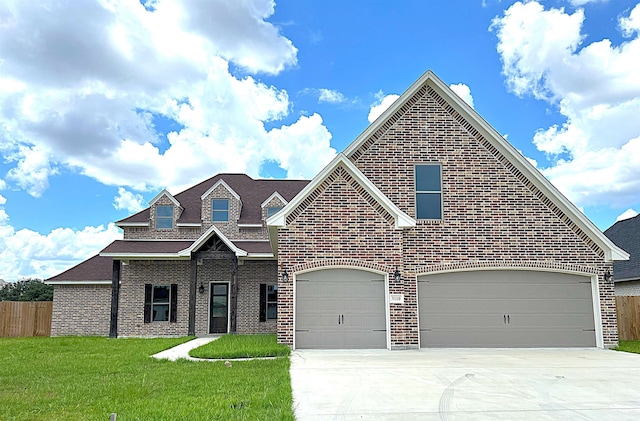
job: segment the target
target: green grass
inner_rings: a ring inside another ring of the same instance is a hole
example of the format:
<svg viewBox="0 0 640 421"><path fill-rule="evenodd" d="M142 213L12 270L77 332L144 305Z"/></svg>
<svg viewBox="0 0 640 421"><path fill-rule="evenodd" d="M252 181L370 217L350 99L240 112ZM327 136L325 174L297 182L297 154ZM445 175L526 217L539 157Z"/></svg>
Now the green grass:
<svg viewBox="0 0 640 421"><path fill-rule="evenodd" d="M288 357L271 360L237 361L229 368L219 362L168 361L152 359L150 355L190 339L120 339L67 337L63 338L0 338L0 420L108 420L110 413L116 412L118 421L141 420L293 420Z"/></svg>
<svg viewBox="0 0 640 421"><path fill-rule="evenodd" d="M226 359L260 357L269 357L288 356L290 353L290 347L277 343L277 339L275 334L257 334L255 335L225 335L205 345L190 351L190 356L198 358Z"/></svg>
<svg viewBox="0 0 640 421"><path fill-rule="evenodd" d="M634 353L639 353L640 355L640 340L636 340L632 341L619 341L619 345L613 349L615 349L615 350Z"/></svg>

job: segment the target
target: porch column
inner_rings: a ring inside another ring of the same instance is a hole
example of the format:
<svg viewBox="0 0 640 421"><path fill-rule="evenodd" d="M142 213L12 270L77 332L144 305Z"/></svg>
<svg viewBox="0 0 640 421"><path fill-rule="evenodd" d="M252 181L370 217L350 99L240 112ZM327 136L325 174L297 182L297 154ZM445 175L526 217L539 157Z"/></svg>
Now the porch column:
<svg viewBox="0 0 640 421"><path fill-rule="evenodd" d="M118 309L119 303L120 275L121 261L114 259L112 265L112 289L111 304L110 327L109 338L117 338L118 334L117 329Z"/></svg>
<svg viewBox="0 0 640 421"><path fill-rule="evenodd" d="M231 325L230 327L231 333L235 333L237 330L237 307L238 285L238 261L235 255L231 260L232 269L231 282Z"/></svg>
<svg viewBox="0 0 640 421"><path fill-rule="evenodd" d="M196 306L197 273L197 260L195 256L192 256L190 262L190 278L189 299L189 303L188 336L195 336L195 328Z"/></svg>

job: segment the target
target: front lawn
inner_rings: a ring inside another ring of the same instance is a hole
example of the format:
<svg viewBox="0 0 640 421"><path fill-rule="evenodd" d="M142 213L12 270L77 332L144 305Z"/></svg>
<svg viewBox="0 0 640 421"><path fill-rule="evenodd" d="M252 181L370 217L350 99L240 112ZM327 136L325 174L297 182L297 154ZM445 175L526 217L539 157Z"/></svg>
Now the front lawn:
<svg viewBox="0 0 640 421"><path fill-rule="evenodd" d="M640 355L640 340L635 340L633 341L619 341L619 345L615 349L615 350L635 353L639 353Z"/></svg>
<svg viewBox="0 0 640 421"><path fill-rule="evenodd" d="M277 338L275 334L257 334L255 335L225 335L220 338L198 348L192 349L188 355L198 358L223 359L261 357L269 357L288 356L290 353L290 347L277 343Z"/></svg>
<svg viewBox="0 0 640 421"><path fill-rule="evenodd" d="M117 413L117 420L209 420L213 419L272 420L293 420L292 401L289 373L289 359L238 361L228 368L222 363L157 360L148 356L190 339L121 339L65 337L61 338L0 338L0 420L107 420L112 412Z"/></svg>

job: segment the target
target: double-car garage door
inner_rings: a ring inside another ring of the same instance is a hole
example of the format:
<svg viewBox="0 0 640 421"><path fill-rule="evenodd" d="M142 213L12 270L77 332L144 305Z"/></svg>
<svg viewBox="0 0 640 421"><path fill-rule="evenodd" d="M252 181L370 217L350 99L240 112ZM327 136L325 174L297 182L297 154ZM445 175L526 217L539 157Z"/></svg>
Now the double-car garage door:
<svg viewBox="0 0 640 421"><path fill-rule="evenodd" d="M488 270L437 274L418 278L418 291L420 342L422 347L591 347L596 346L592 293L590 278L571 274L550 272L515 270Z"/></svg>
<svg viewBox="0 0 640 421"><path fill-rule="evenodd" d="M419 276L417 282L420 347L596 347L596 338L591 281L589 277L565 273L525 270L476 270ZM356 269L326 269L296 275L295 330L295 348L387 348L387 316L384 275Z"/></svg>

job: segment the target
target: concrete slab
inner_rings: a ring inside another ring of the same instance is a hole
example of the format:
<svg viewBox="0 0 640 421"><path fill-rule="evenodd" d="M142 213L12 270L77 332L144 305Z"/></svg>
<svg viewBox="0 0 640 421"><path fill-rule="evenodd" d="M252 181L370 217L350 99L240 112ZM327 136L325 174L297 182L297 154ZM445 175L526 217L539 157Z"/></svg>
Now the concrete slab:
<svg viewBox="0 0 640 421"><path fill-rule="evenodd" d="M293 351L291 358L291 376L296 420L439 420L635 420L640 419L640 355L599 349L430 349L406 351L368 350L315 350Z"/></svg>
<svg viewBox="0 0 640 421"><path fill-rule="evenodd" d="M210 336L206 337L199 337L192 340L179 345L168 349L151 356L157 359L167 359L171 361L175 361L179 359L198 360L193 358L189 356L189 351L198 347L202 346L219 338L221 336Z"/></svg>

